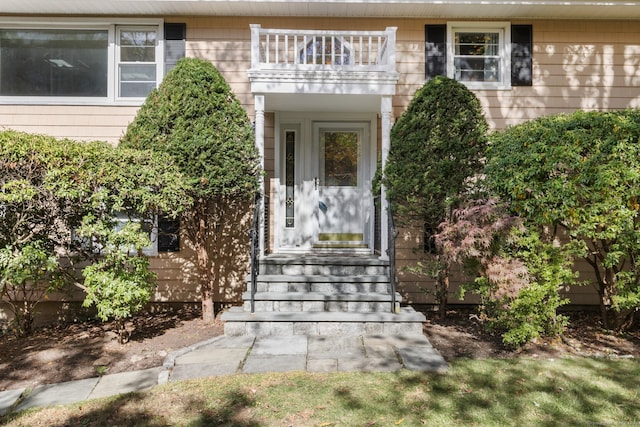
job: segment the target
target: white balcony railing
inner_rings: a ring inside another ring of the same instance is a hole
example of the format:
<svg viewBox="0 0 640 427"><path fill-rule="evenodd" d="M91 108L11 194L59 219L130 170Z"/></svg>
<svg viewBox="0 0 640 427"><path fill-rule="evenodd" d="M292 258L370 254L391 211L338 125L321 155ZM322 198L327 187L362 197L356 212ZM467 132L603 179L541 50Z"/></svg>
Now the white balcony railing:
<svg viewBox="0 0 640 427"><path fill-rule="evenodd" d="M252 61L252 69L256 71L281 69L365 71L382 71L395 72L395 43L396 27L390 27L383 31L325 31L303 30L264 29L259 25L251 25Z"/></svg>

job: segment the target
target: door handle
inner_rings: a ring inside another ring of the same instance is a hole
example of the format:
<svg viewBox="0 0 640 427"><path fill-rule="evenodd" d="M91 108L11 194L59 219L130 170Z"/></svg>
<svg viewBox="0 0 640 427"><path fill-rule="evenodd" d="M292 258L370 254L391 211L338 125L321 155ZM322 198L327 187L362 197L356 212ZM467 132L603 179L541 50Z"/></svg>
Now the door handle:
<svg viewBox="0 0 640 427"><path fill-rule="evenodd" d="M319 190L318 189L319 180L318 177L315 177L314 180L314 186L315 190Z"/></svg>

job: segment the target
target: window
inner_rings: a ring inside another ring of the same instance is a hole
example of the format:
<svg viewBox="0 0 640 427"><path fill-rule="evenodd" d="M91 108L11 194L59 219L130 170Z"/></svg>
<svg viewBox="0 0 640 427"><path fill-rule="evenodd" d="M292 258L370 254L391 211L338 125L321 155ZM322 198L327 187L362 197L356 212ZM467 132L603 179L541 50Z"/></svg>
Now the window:
<svg viewBox="0 0 640 427"><path fill-rule="evenodd" d="M151 90L157 86L163 74L164 62L164 52L163 27L157 19L140 21L145 25L135 25L133 19L115 23L99 20L77 20L55 23L40 21L32 21L27 24L19 19L8 19L0 21L0 101L23 103L34 102L57 103L106 103L115 102L140 104Z"/></svg>
<svg viewBox="0 0 640 427"><path fill-rule="evenodd" d="M141 226L142 230L147 233L151 243L142 250L143 254L150 256L155 256L160 253L180 251L180 220L168 218L161 215L156 217L151 221L142 221ZM80 248L84 251L89 251L99 255L103 250L103 242L93 239L80 237L75 230L71 230L71 237L73 246ZM115 218L115 231L121 230L128 222L141 223L141 218L131 217L124 213L118 213ZM135 253L134 249L130 248L129 253Z"/></svg>
<svg viewBox="0 0 640 427"><path fill-rule="evenodd" d="M511 85L506 72L510 66L510 47L505 43L505 39L510 39L509 26L503 23L475 23L451 23L448 25L449 45L447 53L448 72L448 76L475 88L507 88Z"/></svg>
<svg viewBox="0 0 640 427"><path fill-rule="evenodd" d="M454 39L453 68L454 78L459 81L467 81L490 82L499 83L502 79L502 71L503 67L500 53L501 47L500 39L503 37L500 31L492 32L459 31L454 33Z"/></svg>
<svg viewBox="0 0 640 427"><path fill-rule="evenodd" d="M464 83L472 89L508 89L513 86L532 86L532 25L513 25L503 22L451 22L446 25L425 25L425 32L425 77L429 79L437 75L446 75Z"/></svg>
<svg viewBox="0 0 640 427"><path fill-rule="evenodd" d="M159 215L157 223L157 252L180 252L180 220L168 218Z"/></svg>
<svg viewBox="0 0 640 427"><path fill-rule="evenodd" d="M178 252L180 249L180 243L179 232L180 224L179 219L173 219L162 216L156 216L153 223L144 221L141 226L143 231L147 233L151 242L150 246L143 249L143 254L153 256L163 252ZM135 218L131 218L124 214L119 214L116 218L116 230L121 229L127 222L140 222L140 219Z"/></svg>
<svg viewBox="0 0 640 427"><path fill-rule="evenodd" d="M328 36L313 37L311 41L306 44L300 51L300 63L304 64L325 65L347 65L350 63L351 49L350 45L342 37Z"/></svg>
<svg viewBox="0 0 640 427"><path fill-rule="evenodd" d="M118 95L121 97L145 97L156 86L157 76L157 29L141 27L136 29L122 28L118 28L118 82L119 86Z"/></svg>
<svg viewBox="0 0 640 427"><path fill-rule="evenodd" d="M435 238L436 233L437 235L437 228L434 227L424 222L423 229L423 249L424 253L433 254L437 254L437 248Z"/></svg>
<svg viewBox="0 0 640 427"><path fill-rule="evenodd" d="M80 30L40 29L24 30L10 29L0 31L0 96L87 97L106 97L108 92L107 82L108 66L108 30Z"/></svg>

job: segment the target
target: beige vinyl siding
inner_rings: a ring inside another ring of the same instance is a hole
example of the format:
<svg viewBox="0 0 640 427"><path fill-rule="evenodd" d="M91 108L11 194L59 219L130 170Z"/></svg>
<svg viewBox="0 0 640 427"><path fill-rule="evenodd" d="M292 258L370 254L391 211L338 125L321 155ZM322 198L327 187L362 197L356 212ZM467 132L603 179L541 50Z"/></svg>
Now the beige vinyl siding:
<svg viewBox="0 0 640 427"><path fill-rule="evenodd" d="M138 107L108 106L87 106L43 105L0 105L0 128L12 129L30 133L50 135L59 138L69 138L77 140L100 140L116 144L125 131L128 124L135 116Z"/></svg>

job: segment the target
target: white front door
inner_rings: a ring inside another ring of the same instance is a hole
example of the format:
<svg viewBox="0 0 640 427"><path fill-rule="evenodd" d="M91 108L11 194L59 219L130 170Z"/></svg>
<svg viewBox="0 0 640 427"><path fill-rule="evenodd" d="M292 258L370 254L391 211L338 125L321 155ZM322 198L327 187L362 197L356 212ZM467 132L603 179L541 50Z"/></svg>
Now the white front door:
<svg viewBox="0 0 640 427"><path fill-rule="evenodd" d="M365 124L347 123L322 123L315 123L313 128L315 161L316 170L314 179L317 185L317 232L316 247L331 248L365 246L364 233L365 229L364 212L364 173L363 160L368 133Z"/></svg>
<svg viewBox="0 0 640 427"><path fill-rule="evenodd" d="M280 128L280 172L279 211L275 223L279 225L279 251L337 250L354 249L367 251L372 244L369 240L372 217L370 184L372 171L370 122L352 122L309 121L298 124L282 124Z"/></svg>

